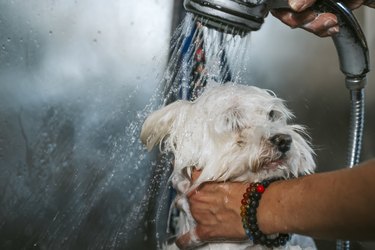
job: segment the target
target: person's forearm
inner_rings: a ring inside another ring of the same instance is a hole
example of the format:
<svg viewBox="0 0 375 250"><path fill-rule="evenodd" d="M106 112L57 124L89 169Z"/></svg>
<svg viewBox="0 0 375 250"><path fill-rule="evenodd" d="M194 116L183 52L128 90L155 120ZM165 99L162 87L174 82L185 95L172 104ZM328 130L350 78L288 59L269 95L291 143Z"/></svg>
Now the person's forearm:
<svg viewBox="0 0 375 250"><path fill-rule="evenodd" d="M258 223L261 230L267 234L280 232L281 233L300 233L318 238L333 239L349 239L364 240L373 238L375 234L375 203L374 195L375 189L375 161L369 161L355 168L313 175L291 180L278 182L271 184L264 194L258 208Z"/></svg>

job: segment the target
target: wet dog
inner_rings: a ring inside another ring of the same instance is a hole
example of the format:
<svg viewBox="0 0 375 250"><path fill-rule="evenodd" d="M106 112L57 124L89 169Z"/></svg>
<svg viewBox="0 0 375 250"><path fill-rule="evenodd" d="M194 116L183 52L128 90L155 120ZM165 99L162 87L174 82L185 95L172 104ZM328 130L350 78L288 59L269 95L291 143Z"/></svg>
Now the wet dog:
<svg viewBox="0 0 375 250"><path fill-rule="evenodd" d="M141 133L141 139L150 151L157 144L164 151L174 153L174 168L171 178L174 187L178 193L179 206L184 212L179 226L180 234L187 232L195 223L190 213L185 195L203 182L212 181L230 181L253 182L273 177L289 178L312 173L315 167L312 150L307 140L308 137L303 126L287 123L293 116L282 100L278 98L270 91L251 86L228 83L227 84L208 87L201 96L193 102L185 101L177 101L154 112L144 122ZM209 244L210 249L229 249L260 248L249 241L241 244L231 243ZM192 184L190 178L191 172L194 167L201 170L199 178ZM198 249L204 249L207 245Z"/></svg>

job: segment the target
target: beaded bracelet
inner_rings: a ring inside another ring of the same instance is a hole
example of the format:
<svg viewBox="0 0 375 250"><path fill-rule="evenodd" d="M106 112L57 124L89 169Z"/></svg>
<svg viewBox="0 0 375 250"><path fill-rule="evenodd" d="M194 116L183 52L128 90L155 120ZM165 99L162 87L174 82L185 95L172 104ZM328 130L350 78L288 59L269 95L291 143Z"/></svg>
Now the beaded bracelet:
<svg viewBox="0 0 375 250"><path fill-rule="evenodd" d="M254 244L258 244L263 245L269 247L275 247L284 246L290 239L290 234L280 234L276 237L274 236L270 237L261 232L257 224L256 214L258 205L263 193L270 183L282 179L280 178L274 178L272 179L264 180L260 182L252 183L251 182L249 186L243 196L241 210L241 214L243 226L246 233L248 237L252 240Z"/></svg>

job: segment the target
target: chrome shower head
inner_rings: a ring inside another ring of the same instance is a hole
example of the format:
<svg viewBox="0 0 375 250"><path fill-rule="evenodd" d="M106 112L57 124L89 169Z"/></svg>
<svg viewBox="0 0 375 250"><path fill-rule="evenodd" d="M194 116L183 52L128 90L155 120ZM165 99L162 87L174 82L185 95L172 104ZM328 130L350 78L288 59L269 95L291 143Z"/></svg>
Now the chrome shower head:
<svg viewBox="0 0 375 250"><path fill-rule="evenodd" d="M202 23L208 27L219 30L223 32L243 35L253 31L259 30L264 22L264 18L269 12L267 7L263 4L256 4L245 0L241 1L231 0L184 0L184 6L186 10L202 18Z"/></svg>

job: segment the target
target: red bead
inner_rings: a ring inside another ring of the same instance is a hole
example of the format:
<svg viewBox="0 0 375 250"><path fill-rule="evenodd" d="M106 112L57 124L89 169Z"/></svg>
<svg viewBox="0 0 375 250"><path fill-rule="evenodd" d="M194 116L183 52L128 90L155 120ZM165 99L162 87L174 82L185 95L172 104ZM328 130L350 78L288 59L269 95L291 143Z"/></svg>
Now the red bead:
<svg viewBox="0 0 375 250"><path fill-rule="evenodd" d="M259 187L258 185L256 189L258 193L263 193L265 191L265 187L263 185L259 185Z"/></svg>
<svg viewBox="0 0 375 250"><path fill-rule="evenodd" d="M241 202L242 205L247 205L248 204L248 200L246 199L242 199Z"/></svg>

